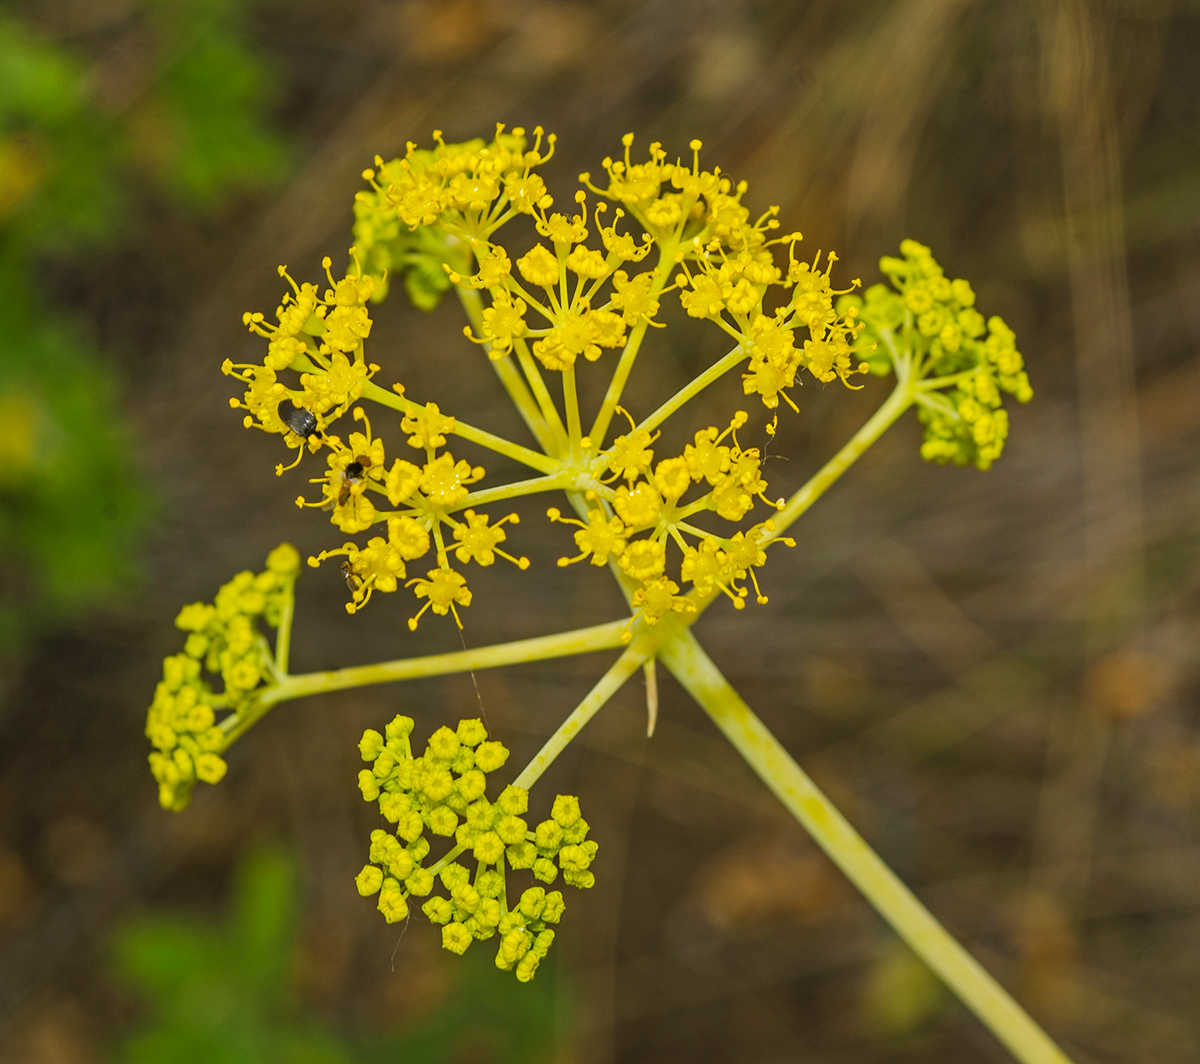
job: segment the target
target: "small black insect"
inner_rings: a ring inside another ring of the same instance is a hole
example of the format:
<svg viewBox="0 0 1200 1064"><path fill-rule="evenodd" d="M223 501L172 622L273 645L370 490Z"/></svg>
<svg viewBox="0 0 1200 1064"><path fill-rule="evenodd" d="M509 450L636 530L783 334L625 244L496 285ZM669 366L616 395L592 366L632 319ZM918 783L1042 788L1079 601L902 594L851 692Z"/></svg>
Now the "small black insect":
<svg viewBox="0 0 1200 1064"><path fill-rule="evenodd" d="M363 582L361 577L355 571L349 561L344 561L341 566L346 582L347 586L352 593L357 592L361 587Z"/></svg>
<svg viewBox="0 0 1200 1064"><path fill-rule="evenodd" d="M356 460L347 464L341 475L342 479L338 499L338 506L344 506L348 500L354 486L361 483L365 472L364 464Z"/></svg>
<svg viewBox="0 0 1200 1064"><path fill-rule="evenodd" d="M279 404L278 412L280 419L292 432L303 438L310 436L317 428L317 417L310 411L289 400L285 400Z"/></svg>

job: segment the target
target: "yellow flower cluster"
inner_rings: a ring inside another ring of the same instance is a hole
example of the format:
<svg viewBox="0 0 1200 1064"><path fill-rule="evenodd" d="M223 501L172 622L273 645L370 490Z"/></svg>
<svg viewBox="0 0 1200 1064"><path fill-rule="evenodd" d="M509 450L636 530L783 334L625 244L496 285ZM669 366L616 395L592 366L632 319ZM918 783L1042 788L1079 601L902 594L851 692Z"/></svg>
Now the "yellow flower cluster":
<svg viewBox="0 0 1200 1064"><path fill-rule="evenodd" d="M843 293L832 288L829 274L837 256L829 254L825 270L793 258L799 232L768 240L767 234L778 227L774 207L752 221L749 211L740 201L747 184L736 185L718 169L702 171L699 164L700 141L692 141L693 165L669 164L659 144L651 144L649 161L636 164L630 160L631 135L624 137L625 161L604 160L609 186L600 190L582 175L589 188L625 206L660 246L672 246L683 271L676 279L682 305L690 316L712 320L737 341L749 359L749 372L742 375L745 394L759 394L768 410L777 408L780 395L795 409L784 389L794 386L797 369L804 367L825 383L867 369L855 360L854 341L862 326L854 321L854 310L842 317L834 310L833 297ZM764 311L764 299L772 286L792 293L787 302L769 314ZM786 243L789 255L786 272L775 264L771 247ZM808 328L809 336L798 349L795 345L795 329Z"/></svg>
<svg viewBox="0 0 1200 1064"><path fill-rule="evenodd" d="M406 581L426 603L408 623L413 630L427 608L442 616L451 611L461 628L457 606L469 606L472 596L464 577L450 566L448 554L452 549L458 561L490 566L498 555L525 569L529 559L513 557L498 546L508 538L503 525L520 521L513 513L491 525L489 516L467 508L460 521L452 515L469 496L469 486L483 477L485 471L440 449L455 428L455 419L444 416L433 402L401 419L410 446L425 453L425 461L421 466L397 457L388 467L382 441L372 436L370 424L361 408L355 408L354 418L363 422L366 431L351 433L344 445L338 436L328 436L327 473L313 481L322 487L322 499L315 504L298 497L297 504L318 506L331 510L331 521L343 531L354 534L386 520L387 536L372 537L365 548L351 542L308 559L312 567L332 556L345 556L343 567L353 596L346 609L352 614L366 604L374 591L393 592L407 576L406 564L435 551L438 565L423 577ZM379 511L368 492L385 499L395 509Z"/></svg>
<svg viewBox="0 0 1200 1064"><path fill-rule="evenodd" d="M636 587L633 598L636 616L652 626L669 613L696 612L697 600L680 594L680 583L691 583L694 594L705 598L722 591L740 610L749 591L737 582L750 576L759 603L766 603L753 569L765 563L765 549L772 541L795 545L789 537L771 538L776 526L769 520L723 538L692 524L691 517L710 511L727 521L740 522L759 499L774 510L782 504L765 498L766 483L761 474L761 455L757 448L742 449L735 433L749 418L740 410L723 432L712 426L699 431L681 455L654 462L653 435L630 422L630 432L617 437L605 458L611 479L625 479L618 488L603 490L613 516L600 506L593 491L587 521L564 517L556 507L547 511L551 520L579 526L573 537L580 554L558 559L559 567L587 559L595 566L605 566L611 558ZM678 583L667 575L668 551L677 547Z"/></svg>
<svg viewBox="0 0 1200 1064"><path fill-rule="evenodd" d="M510 784L493 803L486 798L486 775L505 765L509 751L498 741L490 741L480 719L461 720L455 731L443 726L432 734L423 753L414 757L410 741L413 719L397 715L382 734L369 728L359 744L360 755L373 766L359 773L359 786L365 801L375 802L393 830L372 831L369 861L355 879L361 896L378 896L378 908L389 924L407 918L409 897L428 897L421 909L433 923L442 925L443 947L461 955L474 940L484 941L500 935L496 967L514 972L521 982L532 978L555 937L548 924L557 924L565 908L561 892L535 887L525 890L516 904L510 906L505 869L527 870L547 886L554 883L561 870L565 883L585 890L595 884L590 866L597 850L575 797L558 795L550 817L531 830L527 821L528 791ZM431 846L426 834L455 840L443 858L425 867ZM457 858L469 852L478 865L474 876ZM437 879L449 896L431 896Z"/></svg>
<svg viewBox="0 0 1200 1064"><path fill-rule="evenodd" d="M712 319L740 343L750 356L748 371L742 375L744 394L758 394L768 409L777 409L781 396L794 411L798 409L785 390L794 386L797 371L803 367L822 383L840 379L849 386L849 375L866 372L867 364L856 360L855 340L862 328L852 306L843 318L833 308L833 297L845 293L831 287L830 272L838 257L830 252L824 269L794 259L794 246L800 234L791 234L789 240L789 264L785 273L761 252L757 259L744 251L734 258L715 244L698 257L696 271L686 271L679 284L689 286L680 299L690 316ZM763 302L771 286L793 291L787 302L770 313L764 312ZM808 328L809 336L800 348L796 347L796 328Z"/></svg>
<svg viewBox="0 0 1200 1064"><path fill-rule="evenodd" d="M1012 331L998 315L986 320L975 307L975 294L967 280L949 280L926 246L908 239L900 245L902 258L884 257L879 265L897 291L878 283L864 293L865 300L845 301L847 314L858 306L864 323L883 345L872 359L872 368L883 373L890 368L883 351L898 339L919 358L921 376L947 390L926 392L920 399L919 416L926 429L921 452L925 460L989 468L1002 452L1008 432L1008 412L1003 408L1001 393L1011 394L1021 403L1029 402L1033 393Z"/></svg>
<svg viewBox="0 0 1200 1064"><path fill-rule="evenodd" d="M449 550L460 561L488 566L500 555L525 569L529 560L511 556L499 547L508 536L503 526L519 519L512 514L491 525L488 515L467 509L461 521L453 517L485 471L440 449L455 428L455 419L442 415L435 403L415 407L400 423L410 446L426 453L421 465L397 458L388 466L382 440L374 436L364 410L355 407L354 418L366 431L349 433L346 439L327 431L363 395L364 387L379 367L365 361L364 344L372 325L364 305L377 292L375 280L361 269L355 256L353 272L341 281L332 280L329 258L323 261L331 287L321 296L313 283L298 285L280 268L293 288L276 312L279 325L266 324L262 313L243 316L250 330L270 340L264 364L223 365L224 371L249 385L243 398L230 403L247 410L245 424L283 435L288 446L297 448L296 465L305 451L326 448L326 472L310 482L320 485L321 497L311 504L299 497L296 504L329 510L331 523L350 535L386 522L387 536L373 536L363 548L351 542L309 560L314 566L329 556L346 556L343 565L353 598L346 608L352 613L366 604L374 591L394 592L407 575L406 564L436 551L437 567L406 583L425 604L409 624L413 628L426 609L458 619L457 607L470 605L471 593L463 576L450 567ZM288 388L278 377L287 370L299 372L299 389ZM395 395L404 396L403 386L394 385Z"/></svg>
<svg viewBox="0 0 1200 1064"><path fill-rule="evenodd" d="M480 138L448 146L435 130L436 148L420 149L410 142L404 157L385 162L376 156L374 168L363 172L371 187L356 194L354 244L366 270L379 284L373 298L382 299L388 291L389 275L403 274L409 296L418 307L429 310L452 285L445 268L462 272L470 268L470 247L516 216L548 208L553 202L542 179L532 171L553 156L554 137L545 138L549 149L542 154L543 130L535 128L533 147L528 147L525 130L519 127L506 134L501 124L490 143Z"/></svg>
<svg viewBox="0 0 1200 1064"><path fill-rule="evenodd" d="M468 288L488 290L492 303L482 312L478 342L486 344L493 359L500 359L515 349L524 361L532 354L548 371L571 370L580 357L592 363L600 358L603 350L625 346L627 329L641 322L652 323L662 286L658 272L650 269L630 276L621 266L642 261L653 244L648 234L640 242L616 229L624 212L618 210L613 225L600 225L602 204L595 216L604 251L587 247L586 196L581 190L575 197L581 213L546 215L538 204L536 230L551 246L539 241L515 262L518 281L505 248L484 240L475 242L479 271L469 278L451 272L451 280ZM599 306L598 293L610 281L613 291ZM531 308L543 321L533 326L525 318ZM468 327L467 335L476 340Z"/></svg>
<svg viewBox="0 0 1200 1064"><path fill-rule="evenodd" d="M766 232L778 228L774 207L753 222L741 199L748 187L744 181L736 185L717 168L703 172L699 166L700 141L692 140L693 164L669 163L660 143L651 143L647 161L634 164L629 153L634 139L632 134L623 136L624 160L604 159L602 165L608 176L608 186L602 189L591 183L590 174L582 174L580 180L594 192L622 204L660 246L671 243L689 242L693 255L714 240L735 255L744 252L757 257L767 246Z"/></svg>
<svg viewBox="0 0 1200 1064"><path fill-rule="evenodd" d="M297 464L307 445L314 453L324 442L324 429L361 397L365 383L380 367L366 363L362 344L369 335L372 323L365 306L375 291L376 281L356 263L354 272L337 282L330 273L331 259L325 258L322 263L331 287L320 295L317 284L297 284L282 266L278 271L292 286L275 312L278 324L269 324L261 313L246 313L242 319L251 332L270 340L264 364L235 364L226 359L221 371L248 384L242 399L230 398L231 407L246 410L244 425L283 435L288 447L298 449ZM289 369L299 371L299 388L288 388L279 378L280 373Z"/></svg>
<svg viewBox="0 0 1200 1064"><path fill-rule="evenodd" d="M500 124L491 143L480 138L448 146L435 131L436 148L426 150L409 143L405 157L385 162L377 156L375 169L363 172L371 187L356 194L354 243L368 273L379 282L373 300L385 298L391 277L402 273L407 291L415 306L430 310L452 285L445 268L466 273L472 261L467 243L477 236L486 236L518 214L530 214L534 206L549 207L552 202L541 179L531 171L552 157L554 137L548 138L549 150L541 154L542 128L534 129L535 145L528 151L525 131L519 127L507 134Z"/></svg>
<svg viewBox="0 0 1200 1064"><path fill-rule="evenodd" d="M694 613L700 600L723 591L740 609L749 593L739 582L749 578L763 603L754 573L775 530L769 521L720 537L688 521L705 510L739 523L765 493L760 451L740 446L735 434L749 419L739 411L727 428L703 427L682 454L653 463L652 432L637 427L605 444L615 398L597 420L597 440L582 435L573 371L614 348L623 351L610 392L617 397L648 326L655 325L663 294L676 289L689 316L711 319L736 341L731 367L743 364L742 389L775 411L804 367L819 381L843 380L867 368L856 362L857 304L839 313L830 274L836 255L809 263L795 260L798 232L775 238L774 208L754 218L742 201L747 186L699 165L700 141L693 141L691 163L670 162L658 143L640 163L631 158L632 134L623 138L624 158L604 160L605 188L580 178L602 201L589 213L586 191L576 192L574 213L549 213L554 201L536 170L553 155L554 137L498 126L494 138L447 145L438 132L432 150L409 144L406 155L364 172L370 187L357 196L352 273L336 283L325 260L330 289L294 284L269 326L261 314L246 315L247 326L270 341L264 365L225 366L249 386L241 401L247 423L280 433L297 452L327 450L319 498L308 504L329 511L332 524L351 535L386 524L386 533L321 552L310 563L342 556L354 613L377 591L392 592L404 582L424 603L410 626L428 609L456 618L472 593L449 559L490 566L497 556L528 566L501 548L515 513L496 522L474 509L471 488L485 472L441 448L456 424L432 403L417 407L398 384L387 394L369 380L376 370L362 352L371 327L365 304L386 294L389 274L400 271L416 304L430 307L450 285L459 289L475 323L464 331L497 362L514 356L521 387L548 427L547 454L586 502L575 538L583 557L601 566L611 557L632 584L636 614L652 625L671 612ZM362 408L353 409L364 430L334 436L330 426L361 397L402 409L409 445L426 453L422 463L387 457ZM531 217L539 239L520 256L491 239L499 228L520 214ZM562 373L565 422L540 374ZM407 566L432 553L437 566L409 579ZM289 389L278 377L287 369L300 373L300 389ZM508 495L502 487L485 493L491 501ZM775 263L776 249L787 246L787 262ZM639 237L623 228L626 219L642 229ZM656 263L639 266L657 248Z"/></svg>
<svg viewBox="0 0 1200 1064"><path fill-rule="evenodd" d="M279 626L281 611L290 603L300 560L294 548L285 543L270 553L262 573L242 572L220 588L212 604L196 603L185 607L176 618L176 626L189 633L182 653L164 658L163 676L148 712L145 733L155 749L148 757L158 786L161 806L177 812L187 806L196 779L215 785L226 773L226 763L219 755L226 745L226 731L216 722L216 713L224 710L233 719L261 685L273 677L274 663L271 650L257 623L260 617L270 628ZM202 671L221 676L223 690L215 693Z"/></svg>

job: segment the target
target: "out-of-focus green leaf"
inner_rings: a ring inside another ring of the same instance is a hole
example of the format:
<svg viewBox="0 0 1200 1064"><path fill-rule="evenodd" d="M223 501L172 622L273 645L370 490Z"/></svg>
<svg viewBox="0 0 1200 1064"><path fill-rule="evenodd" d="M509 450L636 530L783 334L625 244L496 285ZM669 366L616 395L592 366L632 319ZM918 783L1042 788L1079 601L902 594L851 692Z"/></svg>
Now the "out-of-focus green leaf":
<svg viewBox="0 0 1200 1064"><path fill-rule="evenodd" d="M264 120L273 80L269 67L254 49L241 22L249 0L143 0L129 11L129 22L143 24L152 43L145 88L127 109L99 105L86 59L39 33L0 2L0 292L0 540L0 650L11 652L30 634L103 600L129 581L135 570L136 545L152 511L151 492L138 476L116 376L73 323L48 306L36 284L39 259L48 253L65 256L82 246L115 237L136 167L174 199L190 209L211 207L232 189L260 186L281 176L288 162L285 141Z"/></svg>
<svg viewBox="0 0 1200 1064"><path fill-rule="evenodd" d="M164 50L163 70L154 95L133 122L134 150L151 165L155 177L165 189L182 202L204 207L219 199L229 188L256 186L280 178L287 164L286 144L261 118L273 93L270 66L250 49L242 23L245 4L239 0L149 0L148 9Z"/></svg>
<svg viewBox="0 0 1200 1064"><path fill-rule="evenodd" d="M144 1026L120 1043L113 1060L123 1064L416 1064L450 1061L483 1049L490 1064L529 1064L547 1059L555 1026L554 980L544 978L529 984L497 979L487 951L478 949L453 968L458 981L439 1006L415 1028L399 1034L353 1036L307 1018L291 997L289 981L294 951L296 891L294 866L287 856L276 849L252 854L237 872L232 912L224 925L162 914L147 914L119 931L113 947L116 972L146 998Z"/></svg>

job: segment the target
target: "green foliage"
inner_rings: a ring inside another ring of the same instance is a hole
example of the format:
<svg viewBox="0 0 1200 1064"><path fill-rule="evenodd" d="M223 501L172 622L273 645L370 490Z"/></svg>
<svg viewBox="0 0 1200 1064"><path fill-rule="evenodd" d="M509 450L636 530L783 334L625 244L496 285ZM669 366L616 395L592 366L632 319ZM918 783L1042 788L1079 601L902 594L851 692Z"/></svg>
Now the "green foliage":
<svg viewBox="0 0 1200 1064"><path fill-rule="evenodd" d="M413 1064L453 1059L464 1045L486 1045L495 1064L516 1064L545 1057L554 1020L554 998L548 990L488 979L488 963L455 966L456 983L443 1005L425 1017L419 1027L406 1033L354 1038L305 1016L289 991L294 950L297 905L293 862L277 850L252 854L238 873L231 915L219 926L197 918L163 913L148 914L119 932L114 949L117 972L143 994L148 1010L142 1027L121 1042L113 1058L121 1064L338 1064L404 1061Z"/></svg>
<svg viewBox="0 0 1200 1064"><path fill-rule="evenodd" d="M145 109L143 149L157 181L180 202L205 206L219 199L230 187L253 187L282 176L288 156L283 141L262 123L262 105L271 98L272 71L262 58L248 49L240 22L246 0L147 0L147 12L163 44L163 65L155 100Z"/></svg>
<svg viewBox="0 0 1200 1064"><path fill-rule="evenodd" d="M116 237L136 171L186 209L209 207L233 188L260 185L281 175L287 158L282 140L262 124L269 77L261 59L249 48L239 25L244 0L147 0L140 14L151 31L152 59L146 90L127 108L107 107L97 98L85 60L41 36L0 6L0 282L6 297L0 304L0 557L0 647L15 648L27 631L55 622L110 595L133 575L133 549L151 511L150 493L137 477L129 434L122 420L117 377L73 324L46 304L35 280L39 259L48 253L61 256Z"/></svg>
<svg viewBox="0 0 1200 1064"><path fill-rule="evenodd" d="M148 511L147 495L138 484L131 457L128 432L121 421L114 378L66 322L34 319L17 301L0 301L0 541L5 591L0 599L0 646L16 644L24 624L48 622L103 597L129 577L132 566L127 535L142 523Z"/></svg>
<svg viewBox="0 0 1200 1064"><path fill-rule="evenodd" d="M115 1057L124 1064L202 1064L293 1064L341 1064L355 1059L334 1035L301 1018L289 1007L288 986L295 926L294 870L289 860L278 852L263 852L249 859L239 873L232 915L223 926L214 927L199 919L163 914L149 915L122 930L115 947L118 971L144 994L150 1006L146 1026L123 1042Z"/></svg>

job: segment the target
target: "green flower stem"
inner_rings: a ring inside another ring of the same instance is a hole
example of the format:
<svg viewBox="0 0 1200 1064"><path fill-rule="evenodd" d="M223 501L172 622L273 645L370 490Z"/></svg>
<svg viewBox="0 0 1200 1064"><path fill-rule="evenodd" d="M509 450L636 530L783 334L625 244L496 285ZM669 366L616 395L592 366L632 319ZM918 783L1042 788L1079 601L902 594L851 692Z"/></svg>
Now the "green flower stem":
<svg viewBox="0 0 1200 1064"><path fill-rule="evenodd" d="M494 502L541 492L564 489L574 483L575 477L569 473L562 473L554 476L540 477L499 486L471 493L455 506L455 512L469 507L485 505Z"/></svg>
<svg viewBox="0 0 1200 1064"><path fill-rule="evenodd" d="M567 432L543 378L525 340L519 337L514 342L514 347L523 372L551 429L556 446L549 453L565 454L567 450Z"/></svg>
<svg viewBox="0 0 1200 1064"><path fill-rule="evenodd" d="M1023 1064L1069 1064L1068 1058L997 982L953 938L879 858L808 777L740 697L689 632L685 632L661 647L660 658L773 792L874 907L961 1000Z"/></svg>
<svg viewBox="0 0 1200 1064"><path fill-rule="evenodd" d="M639 642L627 648L570 715L565 720L513 782L517 786L528 790L595 714L645 662L654 652L654 648Z"/></svg>
<svg viewBox="0 0 1200 1064"><path fill-rule="evenodd" d="M467 849L462 844L457 844L441 858L432 865L429 870L435 875L439 873L451 863Z"/></svg>
<svg viewBox="0 0 1200 1064"><path fill-rule="evenodd" d="M913 387L910 376L904 375L899 378L891 394L876 412L840 450L790 498L784 507L773 519L778 529L772 538L776 538L810 508L815 501L855 463L858 459L914 402Z"/></svg>
<svg viewBox="0 0 1200 1064"><path fill-rule="evenodd" d="M644 318L635 327L623 350L599 412L588 435L595 449L603 449L604 439L648 327L648 320ZM661 247L654 279L649 294L651 299L657 299L666 283L673 266L677 242L673 241Z"/></svg>
<svg viewBox="0 0 1200 1064"><path fill-rule="evenodd" d="M490 343L484 345L497 376L538 443L548 453L553 443L553 434L524 380L509 358L503 357L497 360L490 357L492 347ZM478 290L456 287L460 302L476 334L482 335L482 301Z"/></svg>
<svg viewBox="0 0 1200 1064"><path fill-rule="evenodd" d="M926 378L921 381L920 389L924 391L932 391L954 386L968 379L975 374L973 370L937 378Z"/></svg>
<svg viewBox="0 0 1200 1064"><path fill-rule="evenodd" d="M707 369L668 400L638 425L638 429L651 431L712 383L745 360L747 356L740 344Z"/></svg>
<svg viewBox="0 0 1200 1064"><path fill-rule="evenodd" d="M765 542L781 537L786 529L796 520L857 461L860 456L895 422L914 401L914 392L910 375L906 374L907 362L900 364L901 378L888 398L876 412L844 446L794 494L774 519L778 529ZM706 609L723 594L718 588L706 594L693 593L689 596L695 604L695 611L686 615L681 624L689 627L695 623ZM620 583L622 575L613 562L609 565ZM581 515L586 519L586 510Z"/></svg>
<svg viewBox="0 0 1200 1064"><path fill-rule="evenodd" d="M594 447L598 449L603 447L604 439L612 419L648 326L644 319L635 328L622 352L618 365L611 380L601 407L588 435Z"/></svg>
<svg viewBox="0 0 1200 1064"><path fill-rule="evenodd" d="M498 453L503 454L525 465L544 473L551 474L558 470L558 463L548 456L467 424L455 418L454 434ZM417 414L424 410L423 406L403 396L387 391L369 381L364 384L363 397L408 414Z"/></svg>
<svg viewBox="0 0 1200 1064"><path fill-rule="evenodd" d="M294 616L295 603L294 594L296 578L294 574L288 581L287 592L283 597L276 637L274 661L276 673L281 677L286 677L288 671L290 651L290 639Z"/></svg>
<svg viewBox="0 0 1200 1064"><path fill-rule="evenodd" d="M577 394L575 373L573 367L568 367L562 371L564 401L567 417L568 438L571 456L578 455L582 434Z"/></svg>
<svg viewBox="0 0 1200 1064"><path fill-rule="evenodd" d="M620 619L602 625L481 648L299 675L289 676L263 691L258 700L235 716L228 717L221 725L227 729L226 749L278 703L315 694L369 685L563 657L620 647L628 624L627 619Z"/></svg>
<svg viewBox="0 0 1200 1064"><path fill-rule="evenodd" d="M543 416L524 379L511 357L505 355L498 360L489 358L502 384L510 393L518 389L522 398L518 401L514 400L520 413L542 449L549 452L554 445L554 432Z"/></svg>

